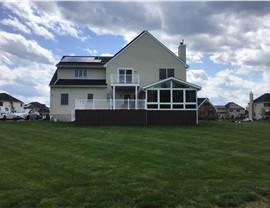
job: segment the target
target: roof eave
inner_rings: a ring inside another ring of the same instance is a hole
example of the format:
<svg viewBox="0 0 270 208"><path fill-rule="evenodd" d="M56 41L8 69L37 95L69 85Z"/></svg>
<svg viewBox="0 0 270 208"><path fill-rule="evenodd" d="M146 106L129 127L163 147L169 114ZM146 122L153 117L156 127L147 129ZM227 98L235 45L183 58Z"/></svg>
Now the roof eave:
<svg viewBox="0 0 270 208"><path fill-rule="evenodd" d="M199 86L185 81L174 77L171 77L161 80L158 81L143 87L141 88L144 90L153 86L159 84L163 82L165 82L169 80L174 80L181 83L191 87L194 88L199 91L200 89L201 91L201 87Z"/></svg>

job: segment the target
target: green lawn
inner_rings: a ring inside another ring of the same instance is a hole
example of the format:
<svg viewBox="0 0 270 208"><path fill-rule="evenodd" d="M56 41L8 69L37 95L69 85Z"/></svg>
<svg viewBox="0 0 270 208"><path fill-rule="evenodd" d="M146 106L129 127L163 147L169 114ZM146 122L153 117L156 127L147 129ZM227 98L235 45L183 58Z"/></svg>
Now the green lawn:
<svg viewBox="0 0 270 208"><path fill-rule="evenodd" d="M270 123L248 123L202 122L196 127L83 127L77 127L70 123L56 123L45 121L6 121L0 123L0 207L125 207L170 207L174 208L195 207L237 207L248 201L256 201L262 199L270 200Z"/></svg>

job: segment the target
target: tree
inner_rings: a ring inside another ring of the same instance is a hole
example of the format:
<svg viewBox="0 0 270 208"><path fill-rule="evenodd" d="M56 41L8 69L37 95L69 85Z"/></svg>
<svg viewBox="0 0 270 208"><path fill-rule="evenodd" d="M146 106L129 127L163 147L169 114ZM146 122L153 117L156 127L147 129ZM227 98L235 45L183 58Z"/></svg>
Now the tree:
<svg viewBox="0 0 270 208"><path fill-rule="evenodd" d="M262 118L263 120L265 116L265 109L263 108L261 108L260 114Z"/></svg>
<svg viewBox="0 0 270 208"><path fill-rule="evenodd" d="M10 104L11 112L15 112L15 108L12 100L10 100Z"/></svg>

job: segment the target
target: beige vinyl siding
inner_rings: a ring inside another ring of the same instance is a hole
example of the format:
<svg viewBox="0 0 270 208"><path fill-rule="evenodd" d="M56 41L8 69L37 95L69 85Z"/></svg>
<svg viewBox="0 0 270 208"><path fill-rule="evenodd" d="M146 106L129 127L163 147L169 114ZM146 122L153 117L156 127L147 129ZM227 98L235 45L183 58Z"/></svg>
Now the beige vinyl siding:
<svg viewBox="0 0 270 208"><path fill-rule="evenodd" d="M57 118L57 120L68 121L72 120L71 119L71 112L74 111L75 107L75 100L78 99L87 99L87 95L91 93L94 95L94 99L106 99L107 93L110 93L110 89L104 88L82 88L78 87L76 88L51 88L50 97L50 106L54 106L52 107L50 113L52 118ZM61 105L61 94L68 94L68 105Z"/></svg>
<svg viewBox="0 0 270 208"><path fill-rule="evenodd" d="M259 102L261 103L254 103L254 109L255 117L253 118L258 119L262 119L262 109L264 109L264 110L269 112L270 111L270 107L265 107L264 102Z"/></svg>
<svg viewBox="0 0 270 208"><path fill-rule="evenodd" d="M129 68L133 69L134 74L140 74L140 85L141 87L155 82L159 80L159 68L171 68L175 69L175 77L182 80L186 81L186 69L183 63L178 59L170 53L150 36L147 33L135 41L113 60L109 63L107 67L106 74L107 83L110 84L111 74L117 74L117 69L122 68Z"/></svg>
<svg viewBox="0 0 270 208"><path fill-rule="evenodd" d="M24 103L18 102L12 102L13 106L15 110L15 111L19 111L23 109L24 105ZM11 102L7 101L1 101L3 102L3 106L6 107L10 107L11 109Z"/></svg>
<svg viewBox="0 0 270 208"><path fill-rule="evenodd" d="M71 69L67 68L58 68L58 79L104 79L106 78L106 74L105 69L86 69L87 71L87 77L75 77L75 70L80 68L75 66Z"/></svg>

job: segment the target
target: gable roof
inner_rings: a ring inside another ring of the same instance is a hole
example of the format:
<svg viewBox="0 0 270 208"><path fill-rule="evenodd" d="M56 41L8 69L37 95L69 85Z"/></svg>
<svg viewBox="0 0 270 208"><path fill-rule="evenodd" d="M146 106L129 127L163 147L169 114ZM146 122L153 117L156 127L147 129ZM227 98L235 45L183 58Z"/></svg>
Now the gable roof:
<svg viewBox="0 0 270 208"><path fill-rule="evenodd" d="M47 114L50 110L49 111L49 107L48 107L44 104L42 104L38 102L32 102L30 103L26 106L31 107L37 108L35 109L39 111L37 112L43 113L47 112Z"/></svg>
<svg viewBox="0 0 270 208"><path fill-rule="evenodd" d="M6 101L19 102L24 103L22 101L6 93L0 93L0 100L2 101Z"/></svg>
<svg viewBox="0 0 270 208"><path fill-rule="evenodd" d="M194 89L201 90L201 87L199 86L185 81L174 77L170 77L162 80L160 80L154 83L147 85L141 88L144 90L158 84L171 80L173 80L189 87L196 88Z"/></svg>
<svg viewBox="0 0 270 208"><path fill-rule="evenodd" d="M182 63L183 63L186 68L187 68L190 66L187 64L176 55L169 49L156 38L150 33L146 30L145 30L142 32L130 42L123 48L113 56L113 58L108 61L105 65L106 66L112 61L115 59L121 54L128 48L140 39L142 36L147 35L149 36L156 42L161 46L169 53L177 59Z"/></svg>
<svg viewBox="0 0 270 208"><path fill-rule="evenodd" d="M244 108L240 106L233 102L230 102L226 104L225 107L229 109L244 109Z"/></svg>
<svg viewBox="0 0 270 208"><path fill-rule="evenodd" d="M207 98L197 98L197 102L198 106L199 106L207 100Z"/></svg>
<svg viewBox="0 0 270 208"><path fill-rule="evenodd" d="M217 110L224 109L226 110L226 106L224 105L215 105L215 107Z"/></svg>
<svg viewBox="0 0 270 208"><path fill-rule="evenodd" d="M203 103L207 102L211 105L214 106L212 107L216 109L216 106L213 105L208 98L199 98L197 99L198 109Z"/></svg>
<svg viewBox="0 0 270 208"><path fill-rule="evenodd" d="M262 95L253 101L255 102L253 103L266 102L270 102L270 93L266 93Z"/></svg>

